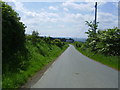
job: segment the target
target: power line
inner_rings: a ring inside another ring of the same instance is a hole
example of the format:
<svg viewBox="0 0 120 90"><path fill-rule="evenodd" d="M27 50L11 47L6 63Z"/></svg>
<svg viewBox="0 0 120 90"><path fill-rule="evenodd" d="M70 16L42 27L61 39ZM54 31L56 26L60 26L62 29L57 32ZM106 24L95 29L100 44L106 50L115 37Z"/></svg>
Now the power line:
<svg viewBox="0 0 120 90"><path fill-rule="evenodd" d="M93 16L92 16L94 12L94 10L92 10L90 14L90 20L92 20Z"/></svg>

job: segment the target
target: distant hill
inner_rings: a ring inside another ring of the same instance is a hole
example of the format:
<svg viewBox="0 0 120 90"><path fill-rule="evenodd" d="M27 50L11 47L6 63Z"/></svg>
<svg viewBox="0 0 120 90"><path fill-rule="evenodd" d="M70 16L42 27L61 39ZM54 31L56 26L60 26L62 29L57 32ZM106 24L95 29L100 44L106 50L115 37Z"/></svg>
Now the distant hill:
<svg viewBox="0 0 120 90"><path fill-rule="evenodd" d="M69 37L52 37L50 38L57 39L65 39L65 40L68 39L73 39L75 41L81 42L85 42L87 38L81 38ZM44 35L43 37L45 37ZM64 41L64 40L63 40L63 41Z"/></svg>
<svg viewBox="0 0 120 90"><path fill-rule="evenodd" d="M72 38L76 41L83 42L85 42L87 38Z"/></svg>
<svg viewBox="0 0 120 90"><path fill-rule="evenodd" d="M87 38L80 38L68 37L52 37L55 38L61 38L70 39L70 38L74 40L75 41L81 42L85 42Z"/></svg>

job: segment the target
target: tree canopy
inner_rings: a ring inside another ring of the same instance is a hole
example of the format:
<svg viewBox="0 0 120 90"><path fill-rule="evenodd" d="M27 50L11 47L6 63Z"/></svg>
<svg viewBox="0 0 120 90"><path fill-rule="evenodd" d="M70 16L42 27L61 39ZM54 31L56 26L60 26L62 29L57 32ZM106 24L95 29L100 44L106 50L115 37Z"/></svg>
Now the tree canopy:
<svg viewBox="0 0 120 90"><path fill-rule="evenodd" d="M22 51L24 47L25 39L25 30L26 26L21 22L20 21L20 17L19 17L17 12L13 10L11 6L10 6L6 3L5 2L1 2L2 4L2 8L1 6L2 10L2 48L3 64L5 64L11 62L11 63L13 62L17 62L19 61L9 60L11 56L13 56L18 52Z"/></svg>
<svg viewBox="0 0 120 90"><path fill-rule="evenodd" d="M119 29L116 27L112 29L100 30L98 30L95 34L94 32L94 28L97 28L98 26L99 25L93 26L95 25L91 23L93 22L88 22L87 20L86 24L90 27L88 31L89 32L85 32L88 34L88 38L86 42L85 46L91 49L91 51L102 53L108 55L118 55L119 57L120 53L120 48L119 50L120 44L120 29Z"/></svg>

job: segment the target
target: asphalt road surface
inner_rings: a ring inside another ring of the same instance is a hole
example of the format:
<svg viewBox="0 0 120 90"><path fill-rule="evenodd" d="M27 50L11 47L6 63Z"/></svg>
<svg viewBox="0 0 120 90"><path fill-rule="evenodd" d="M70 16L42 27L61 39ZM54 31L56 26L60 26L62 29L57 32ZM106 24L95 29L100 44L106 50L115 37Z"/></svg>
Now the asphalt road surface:
<svg viewBox="0 0 120 90"><path fill-rule="evenodd" d="M93 60L92 60L78 52L75 48L74 46L70 45L62 55L56 60L44 74L38 82L31 87L32 88L118 88L118 71L113 69L109 67L99 63Z"/></svg>

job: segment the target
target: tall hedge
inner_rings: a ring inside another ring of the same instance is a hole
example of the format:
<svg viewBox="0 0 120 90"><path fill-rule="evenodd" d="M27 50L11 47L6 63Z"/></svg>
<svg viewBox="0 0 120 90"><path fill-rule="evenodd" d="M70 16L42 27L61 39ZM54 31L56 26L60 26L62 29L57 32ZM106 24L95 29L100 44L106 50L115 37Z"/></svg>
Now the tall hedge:
<svg viewBox="0 0 120 90"><path fill-rule="evenodd" d="M20 21L20 17L19 17L17 12L13 10L11 6L10 6L6 3L5 2L1 2L2 4L2 8L1 6L2 10L2 55L3 69L7 64L7 66L12 64L16 65L21 62L19 61L18 57L17 59L15 58L18 52L19 54L22 50L23 52L25 40L25 28L26 28L24 24L21 22Z"/></svg>

